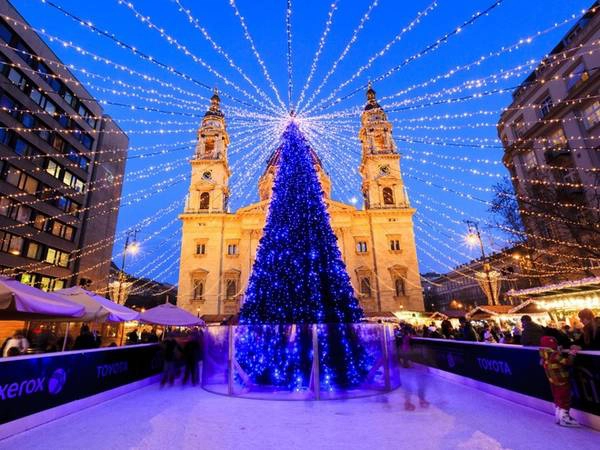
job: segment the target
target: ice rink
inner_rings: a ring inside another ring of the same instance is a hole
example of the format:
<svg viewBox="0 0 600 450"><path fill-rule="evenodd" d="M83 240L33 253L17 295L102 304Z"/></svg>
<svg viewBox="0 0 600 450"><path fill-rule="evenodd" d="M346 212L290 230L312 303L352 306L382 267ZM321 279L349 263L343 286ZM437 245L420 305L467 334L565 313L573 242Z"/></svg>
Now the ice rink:
<svg viewBox="0 0 600 450"><path fill-rule="evenodd" d="M162 449L416 449L600 449L600 433L587 428L567 429L555 425L552 416L429 374L423 369L404 369L403 387L389 394L349 400L321 401L272 401L231 398L209 393L198 387L160 387L154 384L31 430L0 442L0 449ZM419 401L418 392L422 392L426 401Z"/></svg>

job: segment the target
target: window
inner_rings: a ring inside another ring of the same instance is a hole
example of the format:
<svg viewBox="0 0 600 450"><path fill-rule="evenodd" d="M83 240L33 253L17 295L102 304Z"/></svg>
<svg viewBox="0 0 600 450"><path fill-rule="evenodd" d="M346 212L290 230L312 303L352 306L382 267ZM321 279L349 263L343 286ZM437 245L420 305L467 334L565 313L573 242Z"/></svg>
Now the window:
<svg viewBox="0 0 600 450"><path fill-rule="evenodd" d="M21 171L13 167L10 167L7 172L5 177L5 181L21 190L31 194L36 194L38 187L38 182L33 178L27 175Z"/></svg>
<svg viewBox="0 0 600 450"><path fill-rule="evenodd" d="M227 254L231 256L236 255L237 255L237 244L228 244L227 250Z"/></svg>
<svg viewBox="0 0 600 450"><path fill-rule="evenodd" d="M43 96L40 91L39 91L36 89L32 89L30 93L30 97L36 104L40 105L42 102Z"/></svg>
<svg viewBox="0 0 600 450"><path fill-rule="evenodd" d="M210 156L212 153L214 149L214 138L207 138L205 141L205 148L204 148L206 157L207 156Z"/></svg>
<svg viewBox="0 0 600 450"><path fill-rule="evenodd" d="M580 62L575 68L569 75L567 82L567 90L571 90L582 82L586 81L589 77L589 73L587 71L583 62Z"/></svg>
<svg viewBox="0 0 600 450"><path fill-rule="evenodd" d="M226 298L228 299L234 299L237 293L237 284L235 280L227 280L226 291Z"/></svg>
<svg viewBox="0 0 600 450"><path fill-rule="evenodd" d="M200 196L200 202L199 209L204 210L208 210L209 208L209 193L207 192L203 192Z"/></svg>
<svg viewBox="0 0 600 450"><path fill-rule="evenodd" d="M33 128L35 125L36 120L34 116L32 114L28 113L23 113L21 117L21 123L27 128Z"/></svg>
<svg viewBox="0 0 600 450"><path fill-rule="evenodd" d="M65 143L64 139L59 136L55 134L54 137L52 144L53 148L57 150L58 152L62 152L64 148Z"/></svg>
<svg viewBox="0 0 600 450"><path fill-rule="evenodd" d="M34 242L30 241L28 244L27 248L27 252L26 254L27 258L38 260L41 258L41 251L42 249L40 245Z"/></svg>
<svg viewBox="0 0 600 450"><path fill-rule="evenodd" d="M581 115L583 121L584 127L588 130L592 128L600 122L600 101L596 101L583 110Z"/></svg>
<svg viewBox="0 0 600 450"><path fill-rule="evenodd" d="M384 187L386 188L383 188L383 200L385 205L393 205L394 203L394 197L392 189L388 187Z"/></svg>
<svg viewBox="0 0 600 450"><path fill-rule="evenodd" d="M394 239L390 241L390 250L393 251L400 251L400 240L398 239Z"/></svg>
<svg viewBox="0 0 600 450"><path fill-rule="evenodd" d="M73 94L70 91L66 90L65 91L63 95L64 100L69 104L72 105L74 100Z"/></svg>
<svg viewBox="0 0 600 450"><path fill-rule="evenodd" d="M0 251L12 254L17 256L21 254L24 241L22 237L14 235L10 233L0 231Z"/></svg>
<svg viewBox="0 0 600 450"><path fill-rule="evenodd" d="M536 156L535 151L531 150L531 151L524 152L521 156L521 161L523 166L527 169L531 169L536 167L537 165L537 160Z"/></svg>
<svg viewBox="0 0 600 450"><path fill-rule="evenodd" d="M0 23L0 38L4 40L7 44L10 44L13 38L13 35L12 30L9 29L8 26L3 23Z"/></svg>
<svg viewBox="0 0 600 450"><path fill-rule="evenodd" d="M203 243L199 244L196 244L196 255L205 255L206 253L206 245Z"/></svg>
<svg viewBox="0 0 600 450"><path fill-rule="evenodd" d="M50 291L51 289L52 279L48 277L42 276L39 281L39 288L45 291Z"/></svg>
<svg viewBox="0 0 600 450"><path fill-rule="evenodd" d="M61 267L68 267L69 261L69 254L65 252L55 249L48 247L47 249L45 261L51 264L60 266Z"/></svg>
<svg viewBox="0 0 600 450"><path fill-rule="evenodd" d="M33 223L33 227L39 230L45 230L48 217L45 215L37 212L34 214Z"/></svg>
<svg viewBox="0 0 600 450"><path fill-rule="evenodd" d="M20 204L15 207L14 206L13 218L18 221L21 222L27 222L30 220L31 214L31 208L25 205Z"/></svg>
<svg viewBox="0 0 600 450"><path fill-rule="evenodd" d="M91 149L93 144L93 138L89 135L86 133L82 133L80 136L80 141L87 149Z"/></svg>
<svg viewBox="0 0 600 450"><path fill-rule="evenodd" d="M74 228L70 226L57 221L53 221L50 231L53 235L57 236L70 241L74 235Z"/></svg>
<svg viewBox="0 0 600 450"><path fill-rule="evenodd" d="M405 290L405 286L404 279L402 278L396 278L394 283L395 289L395 296L397 297L404 296L406 295Z"/></svg>
<svg viewBox="0 0 600 450"><path fill-rule="evenodd" d="M16 69L12 68L9 71L8 76L7 76L10 81L17 86L22 90L25 88L26 84L26 80Z"/></svg>
<svg viewBox="0 0 600 450"><path fill-rule="evenodd" d="M72 213L77 216L79 208L79 205L71 200L63 196L59 196L61 197L54 198L49 201L49 203L61 210L65 212Z"/></svg>
<svg viewBox="0 0 600 450"><path fill-rule="evenodd" d="M14 142L14 146L13 148L15 152L19 155L24 156L28 154L28 145L25 141L20 138L16 138Z"/></svg>
<svg viewBox="0 0 600 450"><path fill-rule="evenodd" d="M10 212L11 208L12 210L13 201L9 199L6 197L0 197L0 215L7 216L9 216Z"/></svg>
<svg viewBox="0 0 600 450"><path fill-rule="evenodd" d="M513 133L515 134L516 138L521 138L524 136L526 129L526 122L525 122L523 117L521 116L513 122L512 127Z"/></svg>
<svg viewBox="0 0 600 450"><path fill-rule="evenodd" d="M203 300L204 290L204 281L200 280L194 280L193 283L193 289L192 298L195 300Z"/></svg>
<svg viewBox="0 0 600 450"><path fill-rule="evenodd" d="M543 119L544 118L549 114L553 106L552 96L548 95L546 97L541 100L539 107L539 117Z"/></svg>
<svg viewBox="0 0 600 450"><path fill-rule="evenodd" d="M370 278L366 277L362 277L360 281L360 292L362 296L367 297L371 297L372 294L371 289L371 285Z"/></svg>
<svg viewBox="0 0 600 450"><path fill-rule="evenodd" d="M4 109L8 112L13 113L16 108L15 109L16 101L6 94L2 94L0 97L0 107Z"/></svg>
<svg viewBox="0 0 600 450"><path fill-rule="evenodd" d="M46 172L56 178L60 178L61 166L52 160L47 160L46 167Z"/></svg>
<svg viewBox="0 0 600 450"><path fill-rule="evenodd" d="M568 143L567 139L562 128L558 128L558 129L549 135L547 141L549 147L554 149L559 148L564 148Z"/></svg>
<svg viewBox="0 0 600 450"><path fill-rule="evenodd" d="M367 243L364 241L358 241L356 245L356 249L358 253L366 253L368 250Z"/></svg>

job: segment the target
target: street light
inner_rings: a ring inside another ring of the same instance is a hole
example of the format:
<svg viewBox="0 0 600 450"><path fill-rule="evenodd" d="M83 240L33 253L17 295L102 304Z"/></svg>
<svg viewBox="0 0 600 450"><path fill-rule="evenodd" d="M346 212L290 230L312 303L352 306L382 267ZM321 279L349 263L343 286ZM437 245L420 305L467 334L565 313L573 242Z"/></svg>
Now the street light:
<svg viewBox="0 0 600 450"><path fill-rule="evenodd" d="M139 229L127 230L126 238L122 254L121 266L120 269L117 284L118 282L115 299L112 299L117 303L124 304L128 295L129 285L125 286L126 282L125 272L126 258L127 254L135 255L139 253L140 249L140 246L136 239L138 230ZM132 242L130 242L131 237L133 237Z"/></svg>
<svg viewBox="0 0 600 450"><path fill-rule="evenodd" d="M474 248L479 244L485 276L490 295L491 304L496 306L497 302L494 286L493 286L490 273L491 269L487 259L480 232L477 221L464 220L468 227L468 232L465 237L465 241L470 248Z"/></svg>

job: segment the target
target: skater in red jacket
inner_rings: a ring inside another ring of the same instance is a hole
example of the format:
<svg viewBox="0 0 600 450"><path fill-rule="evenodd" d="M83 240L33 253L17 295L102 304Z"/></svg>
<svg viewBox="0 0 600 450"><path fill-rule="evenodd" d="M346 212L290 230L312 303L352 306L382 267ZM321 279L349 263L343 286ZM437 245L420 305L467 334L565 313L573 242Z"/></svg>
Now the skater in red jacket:
<svg viewBox="0 0 600 450"><path fill-rule="evenodd" d="M557 424L567 427L579 427L578 422L570 416L571 390L570 386L569 371L568 369L573 363L576 352L576 348L572 348L568 354L563 354L562 350L557 341L554 337L544 336L541 338L539 351L541 358L540 364L543 366L549 381L555 405L555 419Z"/></svg>

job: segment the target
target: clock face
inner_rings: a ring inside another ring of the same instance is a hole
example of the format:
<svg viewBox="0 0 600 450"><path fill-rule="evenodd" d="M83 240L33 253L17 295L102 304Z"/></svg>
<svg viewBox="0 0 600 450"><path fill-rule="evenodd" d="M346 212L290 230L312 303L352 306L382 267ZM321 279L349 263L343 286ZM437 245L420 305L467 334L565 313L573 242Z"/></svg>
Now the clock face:
<svg viewBox="0 0 600 450"><path fill-rule="evenodd" d="M379 167L380 173L382 175L389 175L390 173L390 168L388 165L384 165Z"/></svg>
<svg viewBox="0 0 600 450"><path fill-rule="evenodd" d="M210 180L212 177L212 173L209 171L207 171L203 173L202 177L206 180Z"/></svg>

